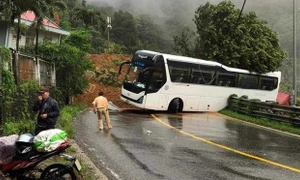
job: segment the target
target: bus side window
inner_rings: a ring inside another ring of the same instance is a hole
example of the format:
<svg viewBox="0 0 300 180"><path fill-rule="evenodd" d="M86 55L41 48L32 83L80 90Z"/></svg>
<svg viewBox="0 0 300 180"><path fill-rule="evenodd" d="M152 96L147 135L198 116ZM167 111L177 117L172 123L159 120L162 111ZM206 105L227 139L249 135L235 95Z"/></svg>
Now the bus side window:
<svg viewBox="0 0 300 180"><path fill-rule="evenodd" d="M198 84L199 78L201 78L197 76L193 76L193 74L190 82L194 84Z"/></svg>
<svg viewBox="0 0 300 180"><path fill-rule="evenodd" d="M218 81L217 85L220 86L222 86L223 82L222 80L220 81Z"/></svg>
<svg viewBox="0 0 300 180"><path fill-rule="evenodd" d="M218 74L217 81L216 85L218 86L233 87L235 86L236 77L236 73L228 72L221 72Z"/></svg>
<svg viewBox="0 0 300 180"><path fill-rule="evenodd" d="M265 77L261 77L260 80L260 85L259 89L266 90L273 90L277 88L277 82L278 82L276 78Z"/></svg>
<svg viewBox="0 0 300 180"><path fill-rule="evenodd" d="M227 81L225 86L230 87L231 87L231 81Z"/></svg>
<svg viewBox="0 0 300 180"><path fill-rule="evenodd" d="M245 89L257 89L258 87L258 76L254 75L243 74L239 74L238 87Z"/></svg>

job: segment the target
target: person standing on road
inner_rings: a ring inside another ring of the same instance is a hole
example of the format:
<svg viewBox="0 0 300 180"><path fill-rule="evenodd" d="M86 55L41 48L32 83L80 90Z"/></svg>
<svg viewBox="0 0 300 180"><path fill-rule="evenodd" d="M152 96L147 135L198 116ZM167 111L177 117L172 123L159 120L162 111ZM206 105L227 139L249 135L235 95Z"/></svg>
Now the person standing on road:
<svg viewBox="0 0 300 180"><path fill-rule="evenodd" d="M108 109L108 99L103 96L104 94L101 90L98 94L98 97L95 98L92 104L93 104L93 110L97 115L99 127L99 130L103 130L103 126L102 113L105 117L106 123L108 129L111 129L112 127L110 121L110 119Z"/></svg>
<svg viewBox="0 0 300 180"><path fill-rule="evenodd" d="M34 103L33 110L35 111L39 111L38 115L37 126L36 124L35 135L36 135L42 131L50 129L54 129L59 115L59 106L56 100L55 100L50 97L49 98L50 93L49 89L45 88L41 88L39 92L41 94L38 96L38 100Z"/></svg>

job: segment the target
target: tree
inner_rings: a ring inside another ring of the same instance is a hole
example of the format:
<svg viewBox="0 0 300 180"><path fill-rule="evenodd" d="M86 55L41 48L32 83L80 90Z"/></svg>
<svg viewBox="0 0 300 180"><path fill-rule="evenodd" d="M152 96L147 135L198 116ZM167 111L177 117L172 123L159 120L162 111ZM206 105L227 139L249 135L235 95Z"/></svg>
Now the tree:
<svg viewBox="0 0 300 180"><path fill-rule="evenodd" d="M42 56L51 59L55 62L56 66L56 78L57 88L61 90L65 104L69 104L71 97L83 93L88 86L88 80L84 76L86 71L94 69L93 68L92 62L88 60L86 52L85 52L80 49L65 42L60 45L54 44L48 42L44 42L40 47L40 52ZM74 41L69 41L72 42Z"/></svg>
<svg viewBox="0 0 300 180"><path fill-rule="evenodd" d="M63 9L61 8L65 7L61 0L38 0L40 1L32 0L5 0L0 3L0 12L3 16L5 20L10 20L11 24L14 25L15 18L16 19L18 19L17 28L16 49L15 58L13 58L13 70L15 78L16 84L19 85L18 68L18 63L19 43L20 39L21 19L21 15L25 12L29 10L34 12L36 17L34 25L36 30L36 42L35 53L37 58L38 50L38 34L39 30L43 23L43 18L46 16L54 16L54 12L58 9Z"/></svg>
<svg viewBox="0 0 300 180"><path fill-rule="evenodd" d="M114 15L112 19L112 23L111 38L115 43L123 45L127 48L127 53L133 53L136 49L138 45L138 41L137 28L136 22L133 16L133 15L128 12L119 11L114 13Z"/></svg>
<svg viewBox="0 0 300 180"><path fill-rule="evenodd" d="M13 26L15 22L15 19L18 19L17 28L16 49L17 53L19 49L20 32L21 20L21 14L29 9L30 9L31 3L33 3L32 0L23 1L21 0L5 0L0 2L0 12L5 21L10 21L10 22Z"/></svg>
<svg viewBox="0 0 300 180"><path fill-rule="evenodd" d="M188 54L198 58L213 60L229 66L245 69L259 73L263 73L276 70L281 64L286 55L286 53L281 49L278 38L277 33L273 31L268 27L266 22L259 19L255 13L251 12L247 14L242 14L237 24L239 10L235 8L234 4L229 1L223 1L216 5L213 5L208 2L204 5L200 6L195 13L195 17L194 21L197 29L197 36L195 44L195 48L190 51L186 52L184 40L190 38L180 38L180 36L175 36L175 43L177 52Z"/></svg>
<svg viewBox="0 0 300 180"><path fill-rule="evenodd" d="M0 12L5 19L10 21L13 26L15 19L18 19L16 47L17 52L19 49L20 27L21 19L21 15L25 12L29 10L34 12L36 16L36 20L35 18L36 23L35 27L40 28L41 25L42 27L42 22L44 17L54 17L54 13L58 10L64 10L66 7L63 2L62 0L38 0L40 1L32 0L5 0L0 2Z"/></svg>
<svg viewBox="0 0 300 180"><path fill-rule="evenodd" d="M81 50L85 52L89 52L91 49L91 44L89 42L90 37L90 33L88 31L84 31L78 30L77 31L73 31L65 40L66 43L72 46L76 47Z"/></svg>
<svg viewBox="0 0 300 180"><path fill-rule="evenodd" d="M164 34L163 30L159 27L149 15L143 14L138 17L136 21L137 27L137 32L138 38L140 42L140 45L142 49L150 49L156 51L164 51L164 53L166 48L167 50L167 47L163 46L165 41L163 34ZM170 47L170 44L168 44L168 47Z"/></svg>
<svg viewBox="0 0 300 180"><path fill-rule="evenodd" d="M194 37L196 36L195 32L191 31L190 28L186 27L184 27L180 35L178 36L174 36L174 43L175 45L174 50L180 54L182 54L191 57L195 57L194 51L195 47L194 48L195 44L194 43L195 39Z"/></svg>
<svg viewBox="0 0 300 180"><path fill-rule="evenodd" d="M70 18L72 26L77 28L78 30L78 27L82 29L84 27L85 31L89 31L91 35L89 39L90 43L93 47L88 51L91 53L97 53L102 51L103 53L103 47L105 39L104 34L106 27L106 23L102 13L101 13L99 9L96 9L84 7L77 7L69 14L71 14L71 18Z"/></svg>
<svg viewBox="0 0 300 180"><path fill-rule="evenodd" d="M85 29L89 29L90 26L97 27L98 30L102 32L106 31L105 30L105 26L106 24L104 19L101 13L101 12L98 11L90 8L80 7L78 7L74 10L72 18L74 19L74 18L78 20L78 19L82 21L82 22L85 26Z"/></svg>
<svg viewBox="0 0 300 180"><path fill-rule="evenodd" d="M34 23L31 25L35 27L36 34L35 53L36 56L38 56L38 49L39 35L39 31L43 26L43 19L47 17L51 17L53 18L55 14L58 10L64 10L66 9L66 5L64 4L62 0L42 0L40 1L34 1L29 8L29 10L33 11L35 14L35 23Z"/></svg>

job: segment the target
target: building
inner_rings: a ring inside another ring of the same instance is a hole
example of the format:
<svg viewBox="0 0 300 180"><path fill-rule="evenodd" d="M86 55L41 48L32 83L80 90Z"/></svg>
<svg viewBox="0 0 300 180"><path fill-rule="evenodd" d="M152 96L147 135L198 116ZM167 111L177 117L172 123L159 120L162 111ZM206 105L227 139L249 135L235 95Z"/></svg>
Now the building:
<svg viewBox="0 0 300 180"><path fill-rule="evenodd" d="M44 28L39 32L39 42L41 42L45 40L49 40L53 42L54 43L60 43L61 38L64 36L68 36L70 33L60 28L59 25L52 21L46 18L43 21ZM20 47L28 45L34 45L35 43L35 31L36 30L28 28L34 23L35 18L35 14L31 11L27 11L21 15L21 24L23 24L27 26L28 27L27 31L21 34L20 39ZM10 23L1 21L3 22L0 22L0 46L4 46L9 48L16 49L16 39L17 33L13 26L12 27ZM17 23L17 19L16 18L15 23Z"/></svg>
<svg viewBox="0 0 300 180"><path fill-rule="evenodd" d="M17 83L21 81L36 80L40 86L56 86L55 65L53 62L32 56L23 54L20 52L16 55L15 51L11 51L13 52L13 58L12 62L13 70ZM50 41L54 43L60 43L63 36L68 36L70 33L64 30L59 27L58 23L54 22L47 18L43 18L43 28L39 31L39 35L38 39L39 43L46 40ZM36 17L32 11L27 11L21 15L21 23L23 27L25 27L20 36L19 47L34 46L36 42L36 35L35 28L30 28L34 22ZM17 32L9 22L0 21L0 46L4 46L13 50L17 49L16 48ZM57 17L55 21L60 21ZM16 18L15 23L16 24L18 20Z"/></svg>

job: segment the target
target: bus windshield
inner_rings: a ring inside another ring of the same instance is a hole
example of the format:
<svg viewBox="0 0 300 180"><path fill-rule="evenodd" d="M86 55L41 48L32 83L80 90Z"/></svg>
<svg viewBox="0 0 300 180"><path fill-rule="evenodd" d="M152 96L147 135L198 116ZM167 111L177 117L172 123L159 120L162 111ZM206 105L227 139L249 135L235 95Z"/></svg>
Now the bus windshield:
<svg viewBox="0 0 300 180"><path fill-rule="evenodd" d="M147 82L145 82L147 74L146 74L144 70L146 68L135 66L130 66L130 68L125 80L126 82L143 89L145 89L146 85L144 84Z"/></svg>
<svg viewBox="0 0 300 180"><path fill-rule="evenodd" d="M153 58L156 54L152 53L139 52L135 53L131 61L130 66L127 73L124 84L124 89L135 92L135 93L139 93L146 90L146 84L149 77L151 75L150 70L154 67L154 63Z"/></svg>

